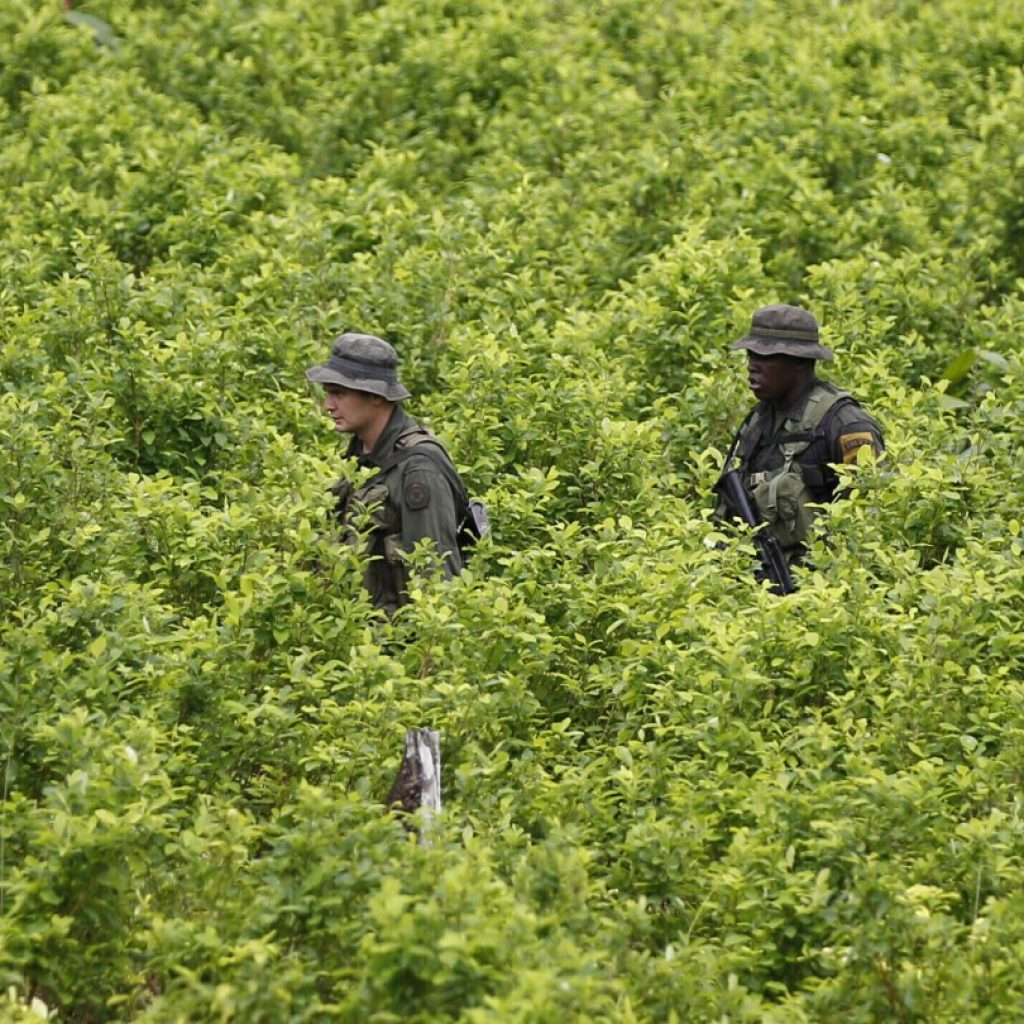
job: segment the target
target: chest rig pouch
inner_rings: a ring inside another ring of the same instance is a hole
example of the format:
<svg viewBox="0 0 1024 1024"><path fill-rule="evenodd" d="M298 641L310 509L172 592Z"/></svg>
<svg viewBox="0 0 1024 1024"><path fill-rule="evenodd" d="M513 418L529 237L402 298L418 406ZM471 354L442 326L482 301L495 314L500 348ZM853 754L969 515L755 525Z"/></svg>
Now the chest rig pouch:
<svg viewBox="0 0 1024 1024"><path fill-rule="evenodd" d="M330 489L335 496L334 516L342 526L344 541L353 548L362 548L368 555L385 558L389 563L399 559L401 532L400 513L393 503L385 472L379 472L357 487L345 479L340 480Z"/></svg>
<svg viewBox="0 0 1024 1024"><path fill-rule="evenodd" d="M827 434L821 429L827 415L841 404L854 401L849 394L831 386L823 385L813 390L798 421L787 417L778 433L755 444L754 448L770 456L767 460L776 465L750 473L746 481L752 497L763 519L784 548L792 548L804 543L817 511L810 505L828 500L832 490L827 483L824 467L828 460Z"/></svg>
<svg viewBox="0 0 1024 1024"><path fill-rule="evenodd" d="M395 469L409 456L426 450L424 443L431 440L431 435L423 428L416 428L398 437L390 454L382 463L377 474L366 482L354 493L354 503L368 514L371 529L367 553L381 558L391 567L398 569L405 566L405 555L402 540L402 520L399 505L401 489L401 473Z"/></svg>

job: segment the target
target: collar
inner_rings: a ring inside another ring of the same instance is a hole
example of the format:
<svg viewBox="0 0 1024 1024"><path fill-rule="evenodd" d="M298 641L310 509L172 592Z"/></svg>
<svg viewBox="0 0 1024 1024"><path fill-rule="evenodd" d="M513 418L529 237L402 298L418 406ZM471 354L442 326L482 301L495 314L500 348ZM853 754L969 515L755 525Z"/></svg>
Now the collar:
<svg viewBox="0 0 1024 1024"><path fill-rule="evenodd" d="M821 383L820 379L815 375L811 379L807 386L789 407L777 407L762 401L762 414L768 417L767 422L781 425L788 420L798 422L802 419L807 403L813 392Z"/></svg>
<svg viewBox="0 0 1024 1024"><path fill-rule="evenodd" d="M802 419L808 402L815 389L821 384L821 380L814 376L807 387L791 406L778 409L764 400L754 407L755 414L749 427L743 434L740 450L744 459L749 459L757 448L770 446L780 434L785 434L784 428L787 421L799 423Z"/></svg>
<svg viewBox="0 0 1024 1024"><path fill-rule="evenodd" d="M391 416L372 452L367 454L362 449L362 443L358 437L353 436L350 441L347 453L348 457L355 458L360 466L366 468L380 468L393 451L396 443L401 436L417 426L416 422L407 414L401 406L396 404Z"/></svg>

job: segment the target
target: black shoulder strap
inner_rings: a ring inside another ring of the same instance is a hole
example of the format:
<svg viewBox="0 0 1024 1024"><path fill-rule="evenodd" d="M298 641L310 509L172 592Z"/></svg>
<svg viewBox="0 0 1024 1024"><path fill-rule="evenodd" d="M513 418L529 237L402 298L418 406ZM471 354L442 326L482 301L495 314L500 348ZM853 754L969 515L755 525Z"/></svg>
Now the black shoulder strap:
<svg viewBox="0 0 1024 1024"><path fill-rule="evenodd" d="M821 418L810 430L806 429L790 433L779 433L770 439L769 444L795 443L805 441L811 442L827 437L831 422L840 409L853 405L859 407L857 400L851 395L844 393L826 408Z"/></svg>
<svg viewBox="0 0 1024 1024"><path fill-rule="evenodd" d="M421 454L429 458L442 472L450 486L458 504L468 505L468 492L440 442L429 439L415 445L398 448L381 464L380 473L384 473L415 455Z"/></svg>
<svg viewBox="0 0 1024 1024"><path fill-rule="evenodd" d="M743 436L744 432L754 417L758 410L759 406L754 406L747 415L742 422L733 438L724 461L722 471L723 476L727 472L733 459L738 446Z"/></svg>
<svg viewBox="0 0 1024 1024"><path fill-rule="evenodd" d="M805 442L809 444L817 440L827 437L829 426L835 414L841 409L850 405L859 405L855 398L847 392L836 389L831 401L827 402L820 417L809 421L803 419L797 426L802 429L787 432L783 430L777 432L765 441L765 447L772 447L784 444L792 444Z"/></svg>

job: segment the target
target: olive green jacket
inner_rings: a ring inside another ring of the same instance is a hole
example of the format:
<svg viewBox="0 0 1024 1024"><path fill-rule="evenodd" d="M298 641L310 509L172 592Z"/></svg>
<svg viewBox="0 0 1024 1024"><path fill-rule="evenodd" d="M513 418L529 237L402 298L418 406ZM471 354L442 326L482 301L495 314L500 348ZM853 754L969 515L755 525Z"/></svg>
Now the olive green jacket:
<svg viewBox="0 0 1024 1024"><path fill-rule="evenodd" d="M462 561L457 542L458 527L454 494L440 467L427 456L412 455L377 474L356 490L344 479L332 489L338 499L336 509L348 543L362 547L368 559L363 581L374 606L390 615L407 601L409 568L406 556L421 540L432 540L437 553L437 567L447 578L462 571ZM392 417L371 453L363 453L361 442L353 437L347 454L363 467L380 470L390 456L404 447L432 444L444 450L439 441L396 404Z"/></svg>

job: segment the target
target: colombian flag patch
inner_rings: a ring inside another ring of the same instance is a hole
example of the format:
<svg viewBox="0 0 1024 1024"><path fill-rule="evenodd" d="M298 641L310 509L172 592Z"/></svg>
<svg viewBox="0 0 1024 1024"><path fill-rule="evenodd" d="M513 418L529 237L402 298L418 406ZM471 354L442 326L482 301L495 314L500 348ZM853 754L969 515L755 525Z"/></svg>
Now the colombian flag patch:
<svg viewBox="0 0 1024 1024"><path fill-rule="evenodd" d="M843 457L844 464L856 463L858 459L858 450L865 445L870 445L874 450L874 439L872 434L868 432L855 432L839 436L839 442Z"/></svg>

